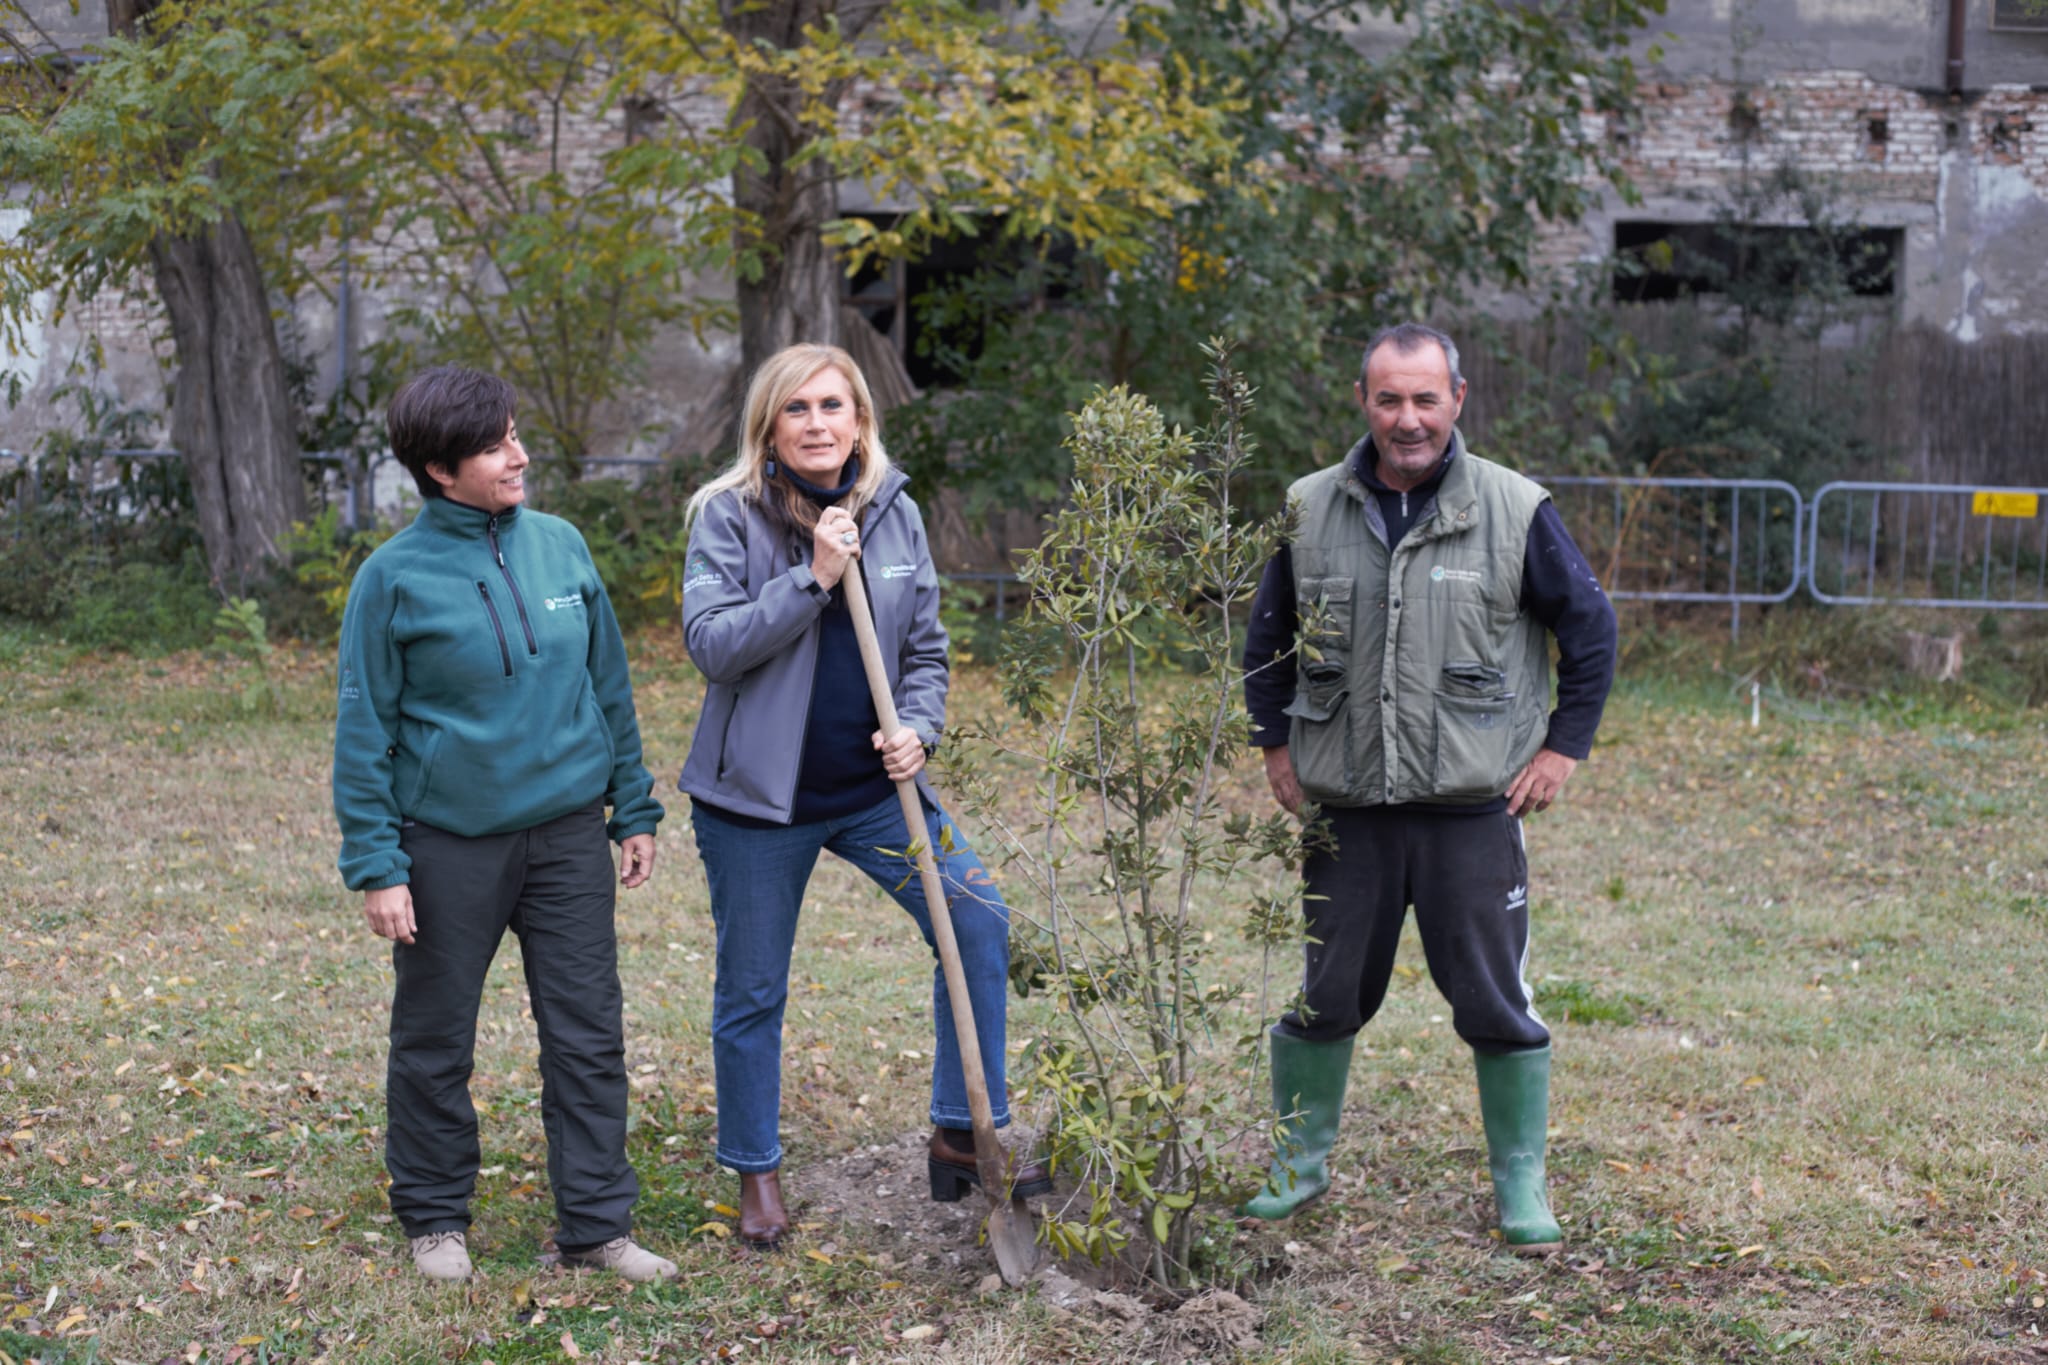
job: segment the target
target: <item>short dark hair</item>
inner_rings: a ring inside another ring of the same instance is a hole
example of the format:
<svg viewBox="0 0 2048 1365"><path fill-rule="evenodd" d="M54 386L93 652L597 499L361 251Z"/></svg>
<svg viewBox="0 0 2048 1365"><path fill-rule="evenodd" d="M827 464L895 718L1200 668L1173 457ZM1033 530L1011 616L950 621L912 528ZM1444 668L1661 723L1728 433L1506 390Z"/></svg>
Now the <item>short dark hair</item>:
<svg viewBox="0 0 2048 1365"><path fill-rule="evenodd" d="M1451 387L1454 392L1465 383L1460 368L1458 348L1449 336L1441 331L1416 322L1403 322L1380 329L1368 341L1360 362L1359 381L1363 384L1371 357L1382 344L1391 344L1398 355L1407 355L1428 344L1434 344L1444 352L1450 376Z"/></svg>
<svg viewBox="0 0 2048 1365"><path fill-rule="evenodd" d="M453 474L464 460L497 446L511 428L515 407L513 386L496 375L450 365L426 369L403 384L392 397L386 413L387 436L394 457L412 474L423 498L443 497L441 486L427 473L429 464L439 464Z"/></svg>

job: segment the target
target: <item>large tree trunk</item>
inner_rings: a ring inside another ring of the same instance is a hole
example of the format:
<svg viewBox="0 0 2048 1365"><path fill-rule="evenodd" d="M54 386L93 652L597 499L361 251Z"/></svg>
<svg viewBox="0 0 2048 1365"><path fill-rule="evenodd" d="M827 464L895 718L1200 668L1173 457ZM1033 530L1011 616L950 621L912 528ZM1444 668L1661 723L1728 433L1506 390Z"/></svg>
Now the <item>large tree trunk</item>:
<svg viewBox="0 0 2048 1365"><path fill-rule="evenodd" d="M179 366L173 392L171 440L183 456L193 490L212 578L223 589L243 590L276 564L282 535L305 511L305 496L284 367L256 254L239 220L230 215L196 236L159 236L150 246L156 281L172 325Z"/></svg>
<svg viewBox="0 0 2048 1365"><path fill-rule="evenodd" d="M156 283L170 319L179 366L172 397L171 439L187 465L212 579L222 590L244 590L276 564L282 534L306 511L295 426L267 293L254 249L238 219L231 214L193 235L161 235L150 245ZM161 0L105 0L109 32L134 39Z"/></svg>
<svg viewBox="0 0 2048 1365"><path fill-rule="evenodd" d="M762 256L761 277L737 282L743 380L778 349L797 343L841 344L840 267L819 232L838 212L836 186L829 167L817 160L794 168L788 163L809 144L814 132L802 122L803 93L790 82L753 77L734 111L733 122L764 163L759 169L743 166L734 173L735 204L755 219L738 245ZM804 31L839 9L832 0L719 0L725 29L744 45L763 43L785 51L804 45ZM869 6L858 17L862 24L875 7Z"/></svg>

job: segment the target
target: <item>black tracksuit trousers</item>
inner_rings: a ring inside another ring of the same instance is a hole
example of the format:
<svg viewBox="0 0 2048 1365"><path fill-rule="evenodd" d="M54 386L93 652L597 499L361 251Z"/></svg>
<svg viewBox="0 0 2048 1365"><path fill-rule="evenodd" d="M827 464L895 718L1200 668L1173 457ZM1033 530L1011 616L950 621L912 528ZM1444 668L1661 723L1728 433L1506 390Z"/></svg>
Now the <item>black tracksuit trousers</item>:
<svg viewBox="0 0 2048 1365"><path fill-rule="evenodd" d="M639 1183L624 1153L628 1094L614 920L617 881L600 804L523 831L472 839L413 822L401 829L401 845L412 859L410 879L417 930L415 944L394 943L395 988L390 1029L386 1154L391 1208L409 1237L466 1228L481 1156L470 1091L480 1002L489 968L507 929L517 936L540 1045L541 1102L549 1179L558 1212L558 1247L584 1251L629 1232Z"/></svg>
<svg viewBox="0 0 2048 1365"><path fill-rule="evenodd" d="M1353 1036L1375 1015L1385 998L1407 909L1412 903L1431 978L1451 1005L1454 1030L1477 1051L1497 1054L1542 1048L1550 1033L1535 1012L1525 977L1529 935L1526 859L1519 820L1502 810L1476 813L1411 806L1351 808L1323 807L1336 847L1314 853L1304 866L1306 926L1304 1008L1284 1015L1275 1029L1309 1041L1334 1042Z"/></svg>

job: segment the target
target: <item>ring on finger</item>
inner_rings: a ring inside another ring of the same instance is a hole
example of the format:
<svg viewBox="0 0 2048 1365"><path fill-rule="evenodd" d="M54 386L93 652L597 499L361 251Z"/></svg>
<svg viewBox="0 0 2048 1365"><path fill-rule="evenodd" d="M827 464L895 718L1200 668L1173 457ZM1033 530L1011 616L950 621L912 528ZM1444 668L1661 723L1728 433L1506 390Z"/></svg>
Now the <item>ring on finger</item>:
<svg viewBox="0 0 2048 1365"><path fill-rule="evenodd" d="M849 530L842 533L839 538L840 543L846 547L852 547L857 543L858 537L856 532Z"/></svg>

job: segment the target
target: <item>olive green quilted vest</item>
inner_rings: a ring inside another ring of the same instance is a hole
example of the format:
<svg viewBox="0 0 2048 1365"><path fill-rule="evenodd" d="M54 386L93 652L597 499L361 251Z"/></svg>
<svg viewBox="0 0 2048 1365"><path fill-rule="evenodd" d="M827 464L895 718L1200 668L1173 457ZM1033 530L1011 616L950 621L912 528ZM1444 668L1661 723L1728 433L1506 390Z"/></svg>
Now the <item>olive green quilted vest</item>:
<svg viewBox="0 0 2048 1365"><path fill-rule="evenodd" d="M1306 477L1289 489L1300 516L1291 549L1302 634L1288 748L1305 794L1313 801L1342 807L1406 803L1475 804L1498 796L1543 745L1550 703L1548 632L1519 608L1530 522L1548 493L1520 475L1464 451L1462 439L1433 500L1391 554L1374 495L1350 472L1351 461Z"/></svg>

